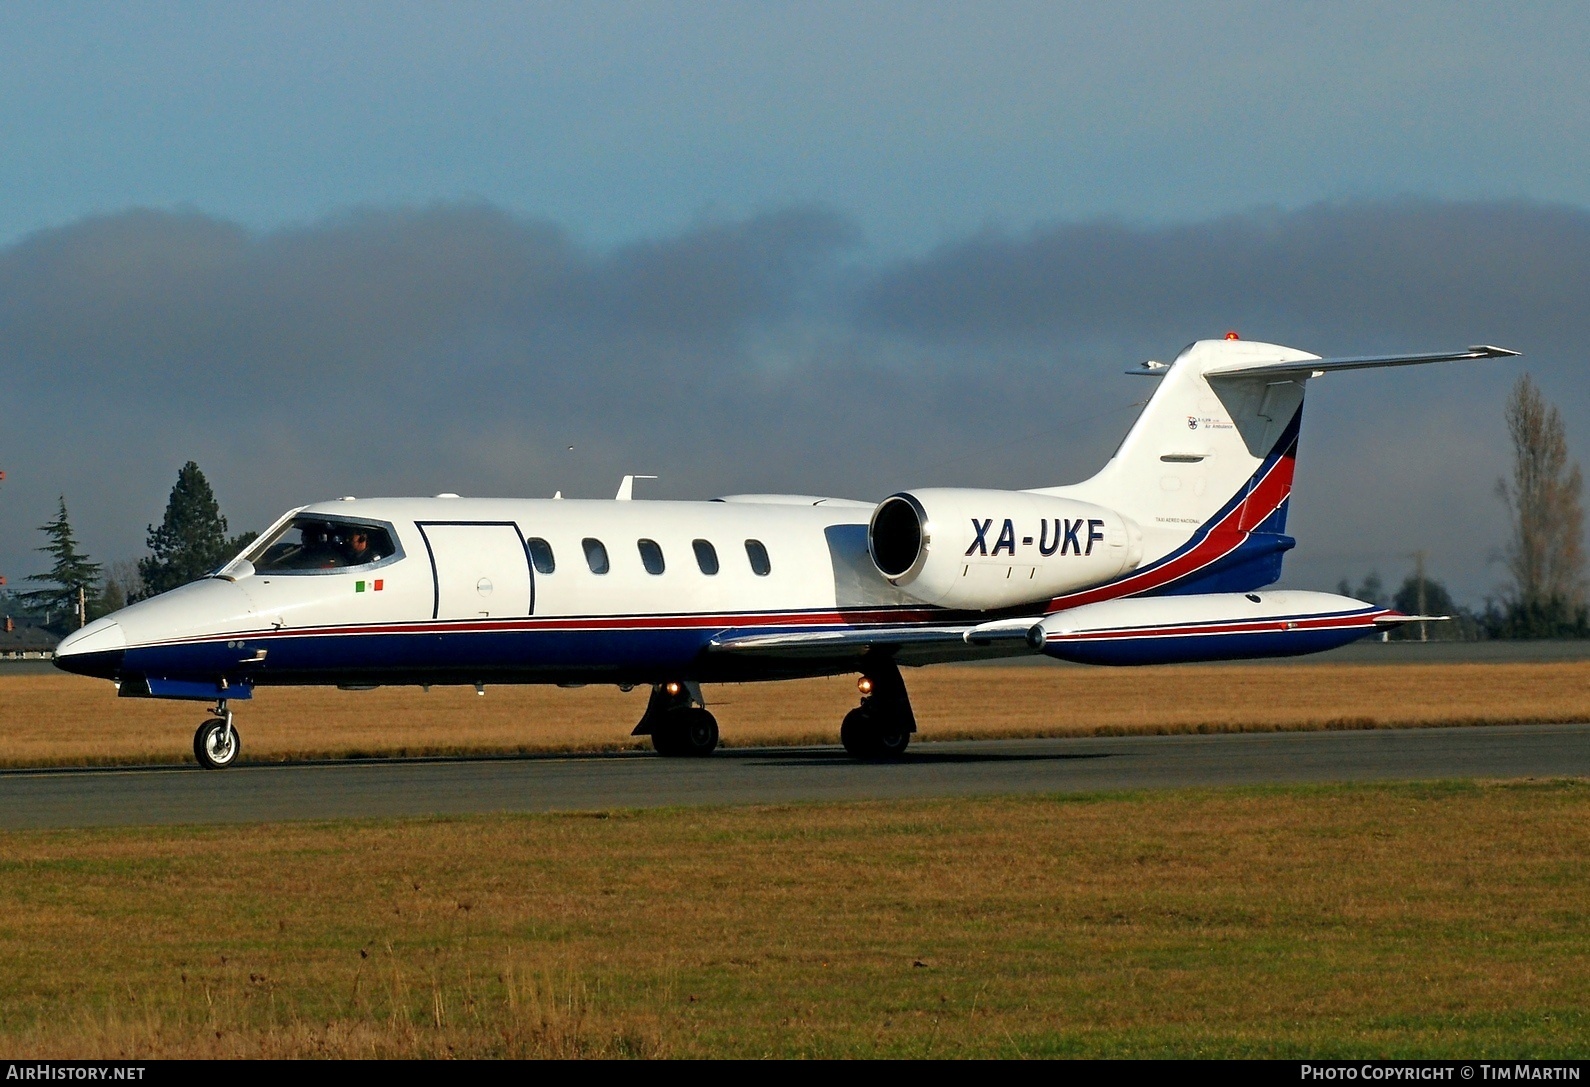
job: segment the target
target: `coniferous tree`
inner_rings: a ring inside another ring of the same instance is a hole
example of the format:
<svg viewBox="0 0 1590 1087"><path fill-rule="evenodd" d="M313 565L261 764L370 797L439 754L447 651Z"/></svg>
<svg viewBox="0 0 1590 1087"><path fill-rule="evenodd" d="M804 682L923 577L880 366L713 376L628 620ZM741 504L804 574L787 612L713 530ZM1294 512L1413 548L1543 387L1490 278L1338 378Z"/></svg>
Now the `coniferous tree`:
<svg viewBox="0 0 1590 1087"><path fill-rule="evenodd" d="M253 538L252 532L232 539L227 536L227 519L222 516L210 485L195 462L189 461L180 470L160 526L148 525L147 544L151 553L137 564L143 584L141 596L152 596L205 577Z"/></svg>
<svg viewBox="0 0 1590 1087"><path fill-rule="evenodd" d="M19 598L29 609L46 614L49 627L64 632L81 626L80 620L98 617L100 566L81 553L70 524L65 499L62 495L57 517L39 528L50 539L47 544L37 549L53 556L54 562L49 573L29 576L28 581L40 583L46 587L18 594ZM80 616L78 608L81 600L86 614Z"/></svg>

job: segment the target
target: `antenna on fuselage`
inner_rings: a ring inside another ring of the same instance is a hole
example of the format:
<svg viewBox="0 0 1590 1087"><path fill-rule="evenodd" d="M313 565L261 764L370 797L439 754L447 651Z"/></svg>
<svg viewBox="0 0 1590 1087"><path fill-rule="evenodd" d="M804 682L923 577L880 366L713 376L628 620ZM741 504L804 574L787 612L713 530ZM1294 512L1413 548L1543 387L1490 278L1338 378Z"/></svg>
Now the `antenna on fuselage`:
<svg viewBox="0 0 1590 1087"><path fill-rule="evenodd" d="M638 479L657 479L657 475L625 475L622 479L615 497L615 501L630 501L633 497L634 481Z"/></svg>

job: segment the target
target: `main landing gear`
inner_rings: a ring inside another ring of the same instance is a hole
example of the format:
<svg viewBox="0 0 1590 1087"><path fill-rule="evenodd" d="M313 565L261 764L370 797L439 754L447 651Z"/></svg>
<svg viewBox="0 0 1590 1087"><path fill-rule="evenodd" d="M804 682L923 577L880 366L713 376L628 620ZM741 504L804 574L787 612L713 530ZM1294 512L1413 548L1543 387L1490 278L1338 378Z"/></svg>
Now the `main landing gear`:
<svg viewBox="0 0 1590 1087"><path fill-rule="evenodd" d="M195 757L201 767L208 769L223 769L235 763L240 752L241 745L240 738L233 725L233 716L224 699L220 699L213 711L217 715L199 726L194 736L193 745Z"/></svg>
<svg viewBox="0 0 1590 1087"><path fill-rule="evenodd" d="M699 686L693 682L670 681L653 687L645 713L631 735L650 735L657 754L667 757L709 756L717 746L719 734L716 718L706 710Z"/></svg>
<svg viewBox="0 0 1590 1087"><path fill-rule="evenodd" d="M863 660L863 671L858 686L863 696L860 705L845 716L841 729L841 740L848 753L855 758L868 761L891 761L902 757L917 726L906 689L897 667L891 659Z"/></svg>

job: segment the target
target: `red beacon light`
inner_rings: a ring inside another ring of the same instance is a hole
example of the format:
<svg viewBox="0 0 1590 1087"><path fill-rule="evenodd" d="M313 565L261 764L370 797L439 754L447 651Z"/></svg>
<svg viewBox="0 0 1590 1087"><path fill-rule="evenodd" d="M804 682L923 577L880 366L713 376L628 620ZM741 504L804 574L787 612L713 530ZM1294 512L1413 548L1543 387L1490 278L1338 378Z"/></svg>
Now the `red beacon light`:
<svg viewBox="0 0 1590 1087"><path fill-rule="evenodd" d="M1228 341L1235 341L1240 339L1239 334L1234 330L1229 330L1224 334L1224 339Z"/></svg>

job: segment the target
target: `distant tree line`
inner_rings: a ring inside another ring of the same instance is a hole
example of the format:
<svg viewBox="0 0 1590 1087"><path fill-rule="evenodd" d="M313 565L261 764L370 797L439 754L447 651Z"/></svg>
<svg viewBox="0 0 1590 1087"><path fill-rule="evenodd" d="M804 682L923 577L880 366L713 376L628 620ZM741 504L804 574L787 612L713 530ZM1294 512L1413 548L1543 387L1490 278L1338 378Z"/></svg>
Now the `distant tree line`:
<svg viewBox="0 0 1590 1087"><path fill-rule="evenodd" d="M231 537L212 488L195 462L189 461L180 469L160 525L148 525L148 555L134 562L112 563L109 572L83 552L72 529L65 496L60 496L57 516L39 528L48 541L38 549L52 557L50 571L28 577L27 582L38 586L10 597L17 610L38 620L55 633L65 634L94 619L133 603L206 576L247 546L258 534L251 531Z"/></svg>
<svg viewBox="0 0 1590 1087"><path fill-rule="evenodd" d="M1503 636L1494 632L1490 610L1476 612L1455 602L1445 585L1437 579L1427 577L1423 580L1422 605L1420 580L1418 574L1409 574L1396 591L1389 594L1378 572L1371 572L1355 587L1344 578L1338 585L1337 592L1382 607L1390 607L1408 615L1447 616L1447 621L1411 624L1391 629L1389 640L1476 641Z"/></svg>
<svg viewBox="0 0 1590 1087"><path fill-rule="evenodd" d="M1501 557L1509 578L1502 600L1488 600L1478 612L1456 604L1443 584L1435 579L1421 579L1424 605L1420 606L1421 578L1411 574L1389 599L1378 573L1372 571L1355 589L1343 578L1337 591L1409 614L1450 615L1449 622L1426 624L1426 636L1432 640L1590 638L1590 609L1587 605L1581 470L1569 457L1564 425L1556 407L1546 402L1530 376L1524 373L1515 383L1504 411L1513 450L1511 476L1497 480L1496 493L1508 512L1510 533ZM1419 627L1410 624L1391 633L1393 639L1419 638Z"/></svg>

